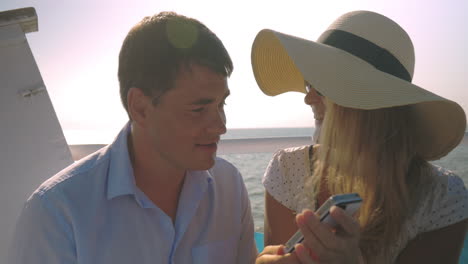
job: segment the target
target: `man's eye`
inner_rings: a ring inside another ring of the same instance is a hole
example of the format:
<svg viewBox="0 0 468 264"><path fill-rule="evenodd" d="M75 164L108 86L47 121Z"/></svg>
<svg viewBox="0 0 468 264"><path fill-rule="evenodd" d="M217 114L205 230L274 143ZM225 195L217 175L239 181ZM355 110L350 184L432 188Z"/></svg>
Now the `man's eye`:
<svg viewBox="0 0 468 264"><path fill-rule="evenodd" d="M203 111L205 109L203 108L197 108L190 111L198 113Z"/></svg>

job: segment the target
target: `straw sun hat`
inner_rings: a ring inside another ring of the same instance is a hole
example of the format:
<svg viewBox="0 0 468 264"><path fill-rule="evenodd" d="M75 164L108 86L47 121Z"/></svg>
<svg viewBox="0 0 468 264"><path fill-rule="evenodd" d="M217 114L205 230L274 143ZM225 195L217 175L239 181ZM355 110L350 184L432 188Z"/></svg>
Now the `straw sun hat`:
<svg viewBox="0 0 468 264"><path fill-rule="evenodd" d="M422 157L428 160L436 160L446 155L459 144L464 135L466 124L466 117L462 108L456 103L428 91L411 83L414 70L414 48L408 35L397 23L382 15L367 11L356 11L341 15L315 42L267 29L262 30L257 34L252 47L251 59L254 75L258 85L265 94L272 96L291 91L306 93L304 81L306 81L327 98L337 104L345 107L370 110L411 104L418 135L415 139Z"/></svg>

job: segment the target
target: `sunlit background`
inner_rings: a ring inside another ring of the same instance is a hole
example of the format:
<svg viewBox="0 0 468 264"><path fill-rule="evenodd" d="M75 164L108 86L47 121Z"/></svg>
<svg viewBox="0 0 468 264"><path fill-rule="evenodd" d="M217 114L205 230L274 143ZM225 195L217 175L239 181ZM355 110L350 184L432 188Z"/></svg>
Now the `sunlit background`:
<svg viewBox="0 0 468 264"><path fill-rule="evenodd" d="M355 10L369 10L378 12L390 17L406 29L413 41L416 51L416 68L413 82L427 89L459 103L468 112L468 51L468 29L465 16L468 11L468 0L401 0L385 1L369 0L289 1L257 0L244 1L202 0L169 0L163 1L151 0L84 0L70 1L48 0L0 0L0 11L32 6L36 9L39 20L39 31L27 34L28 40L69 144L109 143L128 119L120 103L117 76L117 59L121 44L129 29L145 16L169 10L198 19L215 32L224 43L234 61L235 69L230 81L231 95L227 102L228 128L291 127L313 127L313 119L310 108L303 104L303 94L291 93L275 97L264 96L258 89L251 70L250 59L250 48L256 33L263 28L270 28L297 36L314 40L341 14Z"/></svg>

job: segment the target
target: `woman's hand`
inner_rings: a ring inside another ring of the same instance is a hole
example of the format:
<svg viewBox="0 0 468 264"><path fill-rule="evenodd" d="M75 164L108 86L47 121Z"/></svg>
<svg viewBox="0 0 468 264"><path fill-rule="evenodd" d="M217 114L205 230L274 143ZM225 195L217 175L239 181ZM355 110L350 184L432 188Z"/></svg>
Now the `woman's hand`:
<svg viewBox="0 0 468 264"><path fill-rule="evenodd" d="M314 262L309 254L308 250L301 244L296 244L294 253L288 254L284 254L284 246L280 245L281 246L269 246L265 247L263 251L259 255L256 260L256 264L315 264L318 262Z"/></svg>
<svg viewBox="0 0 468 264"><path fill-rule="evenodd" d="M361 252L359 246L359 240L360 230L359 223L353 217L348 215L339 207L333 206L330 210L330 215L339 225L335 228L326 223L321 223L316 215L311 210L306 210L296 216L296 221L304 237L303 244L308 248L311 258L317 263L363 263Z"/></svg>

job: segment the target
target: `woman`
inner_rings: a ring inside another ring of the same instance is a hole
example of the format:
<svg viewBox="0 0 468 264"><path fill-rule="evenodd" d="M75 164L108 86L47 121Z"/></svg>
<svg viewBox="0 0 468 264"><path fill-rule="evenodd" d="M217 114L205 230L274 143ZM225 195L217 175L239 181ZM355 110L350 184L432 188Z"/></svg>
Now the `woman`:
<svg viewBox="0 0 468 264"><path fill-rule="evenodd" d="M306 92L305 102L317 109L326 112L319 138L319 144L277 151L270 163L263 180L266 191L265 211L265 245L283 244L299 229L294 219L299 212L299 217L304 217L303 209L316 210L331 194L358 192L364 201L356 217L360 227L360 237L345 241L342 231L329 228L328 234L312 229L315 238L305 242L312 256L321 263L336 263L333 252L344 243L358 243L357 251L367 263L456 263L465 237L468 220L468 193L462 180L450 171L431 165L428 161L439 159L447 154L460 143L466 128L466 115L458 104L423 89L411 83L414 67L414 49L409 36L399 25L390 19L374 12L357 11L345 14L339 18L314 42L270 30L263 30L258 33L252 48L252 66L257 83L264 93L272 96L290 91Z"/></svg>

